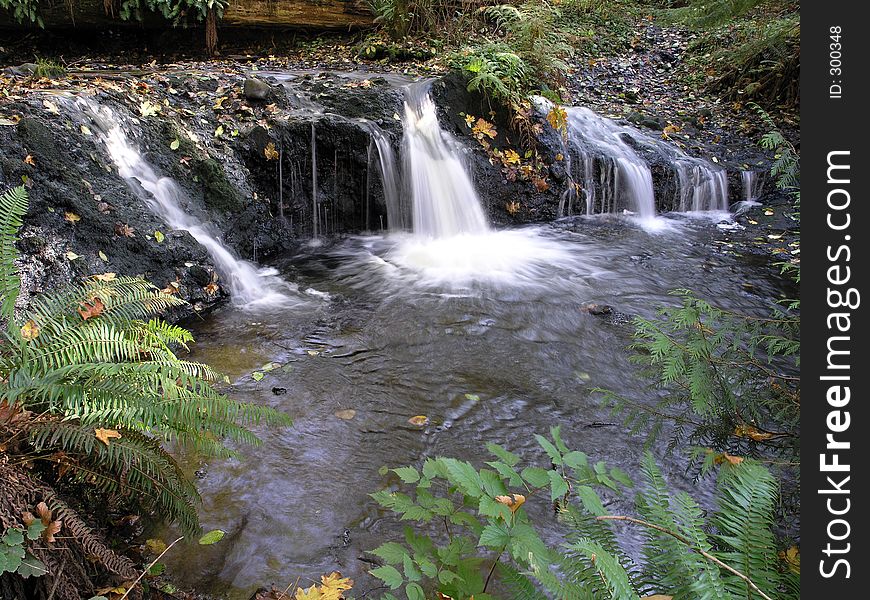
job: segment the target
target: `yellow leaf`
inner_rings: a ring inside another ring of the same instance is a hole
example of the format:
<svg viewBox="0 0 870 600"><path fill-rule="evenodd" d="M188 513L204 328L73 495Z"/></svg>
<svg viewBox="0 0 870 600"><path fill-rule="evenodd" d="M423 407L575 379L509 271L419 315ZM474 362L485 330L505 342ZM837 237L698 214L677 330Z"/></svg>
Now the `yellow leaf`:
<svg viewBox="0 0 870 600"><path fill-rule="evenodd" d="M465 120L467 127L472 128L475 120L475 117L472 115L466 115Z"/></svg>
<svg viewBox="0 0 870 600"><path fill-rule="evenodd" d="M268 160L276 160L279 158L279 154L277 151L273 142L269 142L265 148L264 151L265 158Z"/></svg>
<svg viewBox="0 0 870 600"><path fill-rule="evenodd" d="M113 272L109 272L101 274L97 274L93 276L94 279L103 282L108 282L113 281L117 278L117 274Z"/></svg>
<svg viewBox="0 0 870 600"><path fill-rule="evenodd" d="M98 251L98 255L100 259L104 262L108 262L108 258L103 251Z"/></svg>
<svg viewBox="0 0 870 600"><path fill-rule="evenodd" d="M36 166L35 160L32 155L29 154L25 157L24 161L25 163L30 165L32 166Z"/></svg>
<svg viewBox="0 0 870 600"><path fill-rule="evenodd" d="M39 335L40 329L38 325L31 319L24 324L21 328L21 334L22 338L28 341L35 339Z"/></svg>
<svg viewBox="0 0 870 600"><path fill-rule="evenodd" d="M408 423L415 426L424 426L428 425L430 421L428 417L424 415L418 415L412 417L408 419Z"/></svg>
<svg viewBox="0 0 870 600"><path fill-rule="evenodd" d="M218 98L213 107L215 109L223 109L223 102L225 102L228 98L227 96L223 96L219 98Z"/></svg>
<svg viewBox="0 0 870 600"><path fill-rule="evenodd" d="M558 106L554 106L548 113L546 118L548 122L554 129L563 133L567 131L567 120L568 118L567 111Z"/></svg>
<svg viewBox="0 0 870 600"><path fill-rule="evenodd" d="M771 433L761 431L752 425L742 424L735 427L734 435L738 437L748 438L754 441L765 441L773 438L775 435Z"/></svg>
<svg viewBox="0 0 870 600"><path fill-rule="evenodd" d="M72 261L77 259L81 257L72 251L67 251L64 256L67 260Z"/></svg>
<svg viewBox="0 0 870 600"><path fill-rule="evenodd" d="M159 554L166 550L167 546L165 542L159 539L148 539L145 541L145 545L150 552L155 554Z"/></svg>
<svg viewBox="0 0 870 600"><path fill-rule="evenodd" d="M69 222L74 224L75 223L81 220L81 218L79 215L72 212L66 211L64 214L64 219Z"/></svg>
<svg viewBox="0 0 870 600"><path fill-rule="evenodd" d="M155 229L154 234L155 240L159 243L163 242L165 238L165 235L160 231Z"/></svg>
<svg viewBox="0 0 870 600"><path fill-rule="evenodd" d="M107 446L109 446L110 440L114 438L121 438L121 434L116 430L111 429L95 428L95 436L98 440L102 442Z"/></svg>
<svg viewBox="0 0 870 600"><path fill-rule="evenodd" d="M214 132L214 137L220 137L223 135L224 131L223 125L219 125Z"/></svg>
<svg viewBox="0 0 870 600"><path fill-rule="evenodd" d="M779 556L782 561L785 562L789 570L796 574L800 575L800 555L798 547L793 545L787 549L779 552Z"/></svg>
<svg viewBox="0 0 870 600"><path fill-rule="evenodd" d="M88 136L92 135L92 133L90 129L86 126L81 124L80 129L80 130L82 134Z"/></svg>
<svg viewBox="0 0 870 600"><path fill-rule="evenodd" d="M347 578L343 578L339 572L333 572L327 576L321 576L322 591L331 590L335 590L340 592L351 589L354 583L352 579Z"/></svg>
<svg viewBox="0 0 870 600"><path fill-rule="evenodd" d="M350 420L354 418L356 414L356 411L352 409L346 409L344 410L340 410L334 413L336 417L345 420Z"/></svg>
<svg viewBox="0 0 870 600"><path fill-rule="evenodd" d="M520 494L514 494L511 496L495 496L495 501L506 506L510 509L511 513L515 513L524 503L526 500L525 496Z"/></svg>
<svg viewBox="0 0 870 600"><path fill-rule="evenodd" d="M319 589L314 585L313 585L307 589L297 588L294 598L297 600L322 600L322 595Z"/></svg>
<svg viewBox="0 0 870 600"><path fill-rule="evenodd" d="M481 140L483 136L487 136L492 139L498 136L493 124L481 118L478 118L476 123L472 129L472 132Z"/></svg>
<svg viewBox="0 0 870 600"><path fill-rule="evenodd" d="M509 149L504 152L505 162L509 164L518 164L521 162L521 158L519 154L513 150Z"/></svg>

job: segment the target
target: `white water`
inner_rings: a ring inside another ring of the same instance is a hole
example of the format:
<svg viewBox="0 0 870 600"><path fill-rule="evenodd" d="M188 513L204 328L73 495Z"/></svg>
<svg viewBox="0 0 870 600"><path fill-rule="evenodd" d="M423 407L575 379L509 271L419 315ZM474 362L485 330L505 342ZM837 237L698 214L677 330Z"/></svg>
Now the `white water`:
<svg viewBox="0 0 870 600"><path fill-rule="evenodd" d="M656 212L652 174L649 166L623 138L625 128L608 119L602 118L587 108L579 107L566 108L568 115L568 141L581 158L584 173L579 177L587 202L587 215L597 212L614 213L629 210L644 219L652 219ZM598 177L594 178L592 165L596 157L601 159ZM594 210L596 206L602 207L599 211Z"/></svg>
<svg viewBox="0 0 870 600"><path fill-rule="evenodd" d="M295 287L278 277L277 271L271 268L260 268L240 258L219 240L210 227L181 208L186 196L173 179L158 175L125 134L116 115L107 107L102 107L87 99L79 98L76 103L93 119L101 132L100 136L120 174L137 194L144 189L150 208L172 229L186 231L206 249L223 281L218 282L228 287L234 304L246 308L271 307L301 303Z"/></svg>
<svg viewBox="0 0 870 600"><path fill-rule="evenodd" d="M758 175L755 171L749 170L741 171L741 179L743 191L743 200L747 202L757 202L759 195L759 180Z"/></svg>
<svg viewBox="0 0 870 600"><path fill-rule="evenodd" d="M400 192L401 186L401 179L398 171L396 158L389 140L382 130L374 123L370 121L362 121L368 130L377 150L378 154L382 185L387 209L388 226L391 231L403 231L407 226L404 212L402 208Z"/></svg>
<svg viewBox="0 0 870 600"><path fill-rule="evenodd" d="M429 94L429 83L414 84L406 89L404 128L405 180L410 187L413 209L413 232L419 236L440 238L463 234L479 234L489 231L489 226L474 186L459 157L458 144L439 126L435 104Z"/></svg>
<svg viewBox="0 0 870 600"><path fill-rule="evenodd" d="M728 195L727 172L722 168L707 161L689 156L671 144L645 134L633 127L622 125L603 117L584 107L568 107L568 132L565 156L567 170L570 180L559 210L560 216L572 215L577 200L584 200L586 215L633 213L646 229L653 231L663 229L660 220L656 218L656 203L651 167L639 150L664 158L674 173L676 188L673 209L681 212L698 211L723 211L728 209ZM535 98L538 110L545 114L553 107L547 99Z"/></svg>

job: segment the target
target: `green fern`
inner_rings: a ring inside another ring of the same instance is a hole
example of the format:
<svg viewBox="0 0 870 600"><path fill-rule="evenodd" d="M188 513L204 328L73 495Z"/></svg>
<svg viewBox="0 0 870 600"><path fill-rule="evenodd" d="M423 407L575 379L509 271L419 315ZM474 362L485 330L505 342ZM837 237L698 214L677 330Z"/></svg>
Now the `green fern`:
<svg viewBox="0 0 870 600"><path fill-rule="evenodd" d="M106 492L130 497L168 519L177 521L190 535L197 530L196 490L161 444L179 443L209 456L232 456L225 440L256 445L260 440L247 428L259 424L290 425L290 418L272 409L230 399L213 388L221 377L206 365L180 359L173 350L192 341L190 332L153 317L185 303L177 297L163 293L142 279L125 277L93 277L58 292L37 297L17 316L14 309L19 283L14 263L16 259L15 237L28 204L24 188L17 188L0 196L0 269L5 343L0 349L0 391L6 402L45 416L25 421L20 427L29 437L31 450L44 457L59 449L64 453L63 471ZM97 429L112 430L121 436L98 442Z"/></svg>

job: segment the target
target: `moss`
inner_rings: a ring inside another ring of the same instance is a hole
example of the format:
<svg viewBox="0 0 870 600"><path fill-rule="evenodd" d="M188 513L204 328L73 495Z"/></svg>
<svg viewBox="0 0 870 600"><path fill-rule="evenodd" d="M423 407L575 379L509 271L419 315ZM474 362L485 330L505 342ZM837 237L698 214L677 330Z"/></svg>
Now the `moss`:
<svg viewBox="0 0 870 600"><path fill-rule="evenodd" d="M213 159L209 158L197 160L193 170L204 188L204 201L208 208L228 212L234 212L243 209L242 200L237 190L227 178L220 163Z"/></svg>

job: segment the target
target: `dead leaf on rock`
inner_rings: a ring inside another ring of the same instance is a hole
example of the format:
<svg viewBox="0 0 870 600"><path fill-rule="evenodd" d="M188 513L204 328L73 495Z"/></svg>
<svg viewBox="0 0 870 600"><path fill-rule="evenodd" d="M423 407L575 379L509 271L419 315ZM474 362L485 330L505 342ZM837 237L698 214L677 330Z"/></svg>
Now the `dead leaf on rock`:
<svg viewBox="0 0 870 600"><path fill-rule="evenodd" d="M115 228L115 234L121 237L134 237L134 228L125 223L116 223Z"/></svg>
<svg viewBox="0 0 870 600"><path fill-rule="evenodd" d="M21 328L21 335L24 340L30 341L36 338L40 334L40 329L38 325L31 319L24 324Z"/></svg>
<svg viewBox="0 0 870 600"><path fill-rule="evenodd" d="M64 216L64 220L74 224L82 219L78 214L69 211L65 211Z"/></svg>
<svg viewBox="0 0 870 600"><path fill-rule="evenodd" d="M334 413L336 417L345 420L350 420L354 418L357 412L353 409L346 409L344 410L340 410Z"/></svg>
<svg viewBox="0 0 870 600"><path fill-rule="evenodd" d="M32 155L29 154L25 157L24 161L25 163L30 165L32 166L36 166L35 160Z"/></svg>
<svg viewBox="0 0 870 600"><path fill-rule="evenodd" d="M418 415L412 417L408 419L408 423L415 426L424 426L428 425L430 421L428 417L424 415Z"/></svg>
<svg viewBox="0 0 870 600"><path fill-rule="evenodd" d="M276 160L279 158L279 154L273 142L269 142L266 146L264 150L264 155L267 160Z"/></svg>

